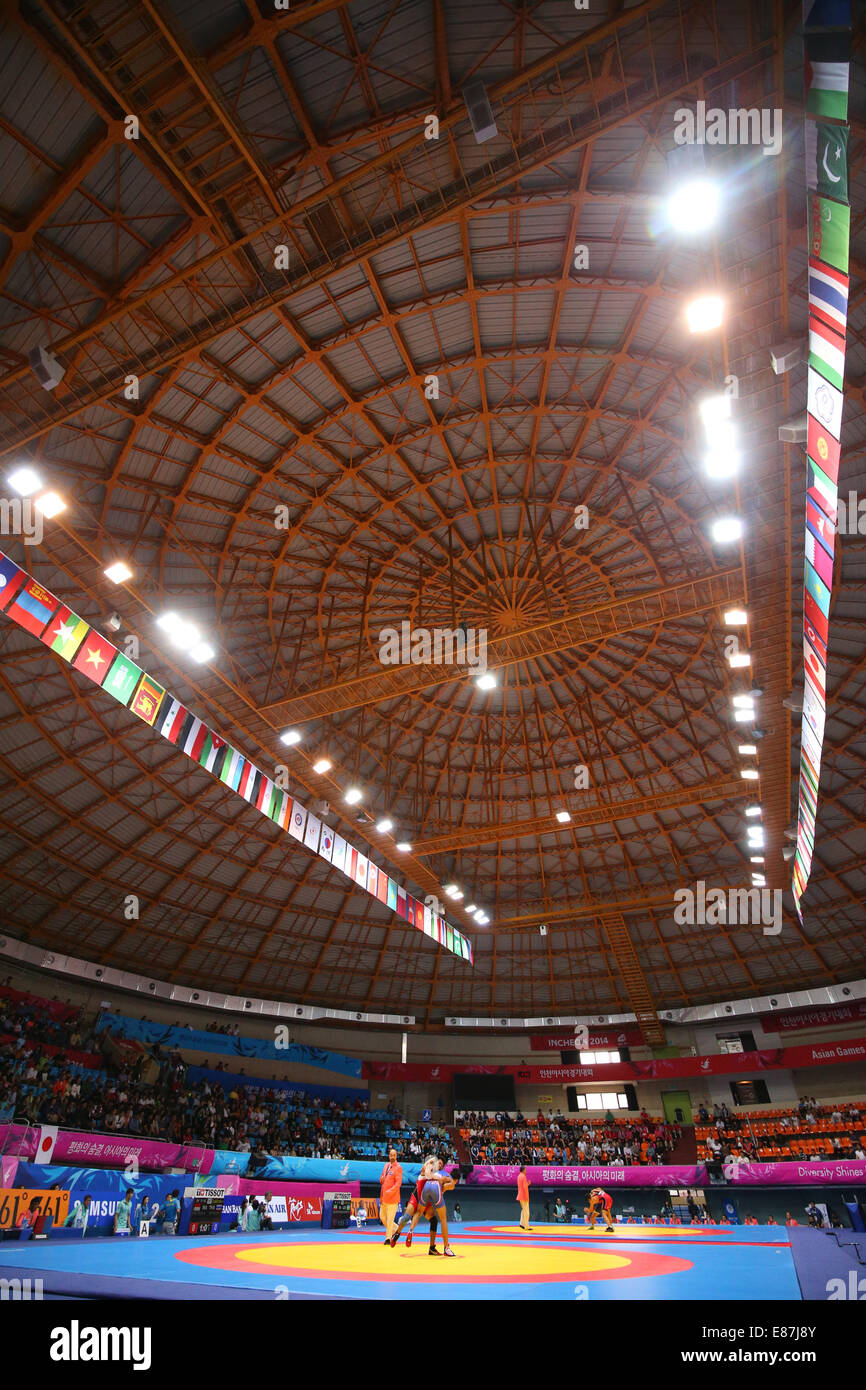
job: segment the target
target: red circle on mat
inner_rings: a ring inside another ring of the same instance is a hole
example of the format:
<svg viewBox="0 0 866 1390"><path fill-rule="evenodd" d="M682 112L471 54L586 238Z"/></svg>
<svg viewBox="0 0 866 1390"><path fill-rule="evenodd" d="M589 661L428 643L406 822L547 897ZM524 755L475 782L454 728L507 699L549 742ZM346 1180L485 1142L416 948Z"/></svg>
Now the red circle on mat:
<svg viewBox="0 0 866 1390"><path fill-rule="evenodd" d="M371 1270L363 1274L337 1267L340 1246L336 1244L331 1248L335 1267L329 1269L292 1263L288 1246L285 1264L271 1260L259 1267L241 1256L263 1248L259 1245L218 1245L208 1244L174 1252L174 1258L192 1266L249 1274L290 1276L315 1280L340 1280L351 1283L369 1279L379 1282L428 1282L419 1270L417 1280L405 1271L385 1272ZM581 1269L578 1261L574 1269L545 1274L534 1270L525 1272L471 1274L455 1269L454 1283L493 1284L516 1284L605 1280L610 1279L660 1277L692 1269L694 1262L674 1256L618 1250L609 1252L627 1260L627 1264L611 1269ZM514 1248L519 1261L520 1245L531 1246L531 1242L522 1242Z"/></svg>

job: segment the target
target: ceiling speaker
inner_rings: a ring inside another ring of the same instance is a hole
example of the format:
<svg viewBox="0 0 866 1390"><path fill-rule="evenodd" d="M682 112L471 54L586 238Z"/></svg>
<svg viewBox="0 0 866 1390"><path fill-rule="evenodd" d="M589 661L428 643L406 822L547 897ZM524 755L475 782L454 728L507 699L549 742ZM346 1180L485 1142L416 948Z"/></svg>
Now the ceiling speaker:
<svg viewBox="0 0 866 1390"><path fill-rule="evenodd" d="M463 95L475 138L477 143L483 143L497 135L497 127L484 84L480 79L474 79L463 88Z"/></svg>
<svg viewBox="0 0 866 1390"><path fill-rule="evenodd" d="M41 346L33 349L29 354L28 360L31 368L44 389L48 391L53 391L63 378L66 370L60 364L55 356Z"/></svg>

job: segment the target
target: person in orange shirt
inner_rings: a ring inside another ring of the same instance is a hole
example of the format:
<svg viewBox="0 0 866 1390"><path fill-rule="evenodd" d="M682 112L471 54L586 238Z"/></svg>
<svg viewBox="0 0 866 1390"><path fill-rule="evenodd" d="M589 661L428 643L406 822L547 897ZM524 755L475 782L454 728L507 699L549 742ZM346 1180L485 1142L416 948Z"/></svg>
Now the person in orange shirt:
<svg viewBox="0 0 866 1390"><path fill-rule="evenodd" d="M397 1159L396 1149L390 1148L388 1156L388 1163L384 1166L380 1179L380 1218L387 1234L384 1243L389 1245L394 1227L396 1211L400 1200L400 1191L403 1178L403 1170Z"/></svg>
<svg viewBox="0 0 866 1390"><path fill-rule="evenodd" d="M525 1166L521 1166L517 1181L517 1200L521 1207L520 1230L529 1231L533 1228L529 1225L530 1218L529 1195L529 1184Z"/></svg>

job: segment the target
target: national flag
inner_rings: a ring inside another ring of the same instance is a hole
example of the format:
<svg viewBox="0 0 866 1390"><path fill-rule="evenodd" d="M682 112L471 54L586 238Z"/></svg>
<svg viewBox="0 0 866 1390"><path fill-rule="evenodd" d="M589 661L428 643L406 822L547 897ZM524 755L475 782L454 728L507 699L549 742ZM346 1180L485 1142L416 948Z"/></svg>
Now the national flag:
<svg viewBox="0 0 866 1390"><path fill-rule="evenodd" d="M828 590L832 590L833 578L833 558L829 556L824 548L807 528L805 535L805 553L807 561L811 564Z"/></svg>
<svg viewBox="0 0 866 1390"><path fill-rule="evenodd" d="M840 440L842 415L842 393L823 378L820 374L810 367L807 376L808 411L826 428L835 440Z"/></svg>
<svg viewBox="0 0 866 1390"><path fill-rule="evenodd" d="M807 559L805 563L804 581L806 589L818 605L825 617L829 617L830 593L829 587L825 584Z"/></svg>
<svg viewBox="0 0 866 1390"><path fill-rule="evenodd" d="M347 842L344 870L345 874L354 882L356 880L358 853L357 849Z"/></svg>
<svg viewBox="0 0 866 1390"><path fill-rule="evenodd" d="M378 870L376 865L369 861L367 872L366 890L373 896L377 896L378 880Z"/></svg>
<svg viewBox="0 0 866 1390"><path fill-rule="evenodd" d="M123 654L118 652L103 682L102 688L121 703L127 705L140 680L143 673L139 667Z"/></svg>
<svg viewBox="0 0 866 1390"><path fill-rule="evenodd" d="M450 951L455 952L456 948L455 936L456 936L455 930L448 924L446 927L446 946Z"/></svg>
<svg viewBox="0 0 866 1390"><path fill-rule="evenodd" d="M40 585L33 578L28 578L23 587L18 590L7 609L8 616L34 636L39 636L61 607L60 600Z"/></svg>
<svg viewBox="0 0 866 1390"><path fill-rule="evenodd" d="M173 744L177 743L185 721L189 717L189 712L177 698L172 698L161 716L158 730L159 734Z"/></svg>
<svg viewBox="0 0 866 1390"><path fill-rule="evenodd" d="M804 742L801 747L801 772L814 793L817 794L821 761L820 756L813 761ZM814 744L810 743L809 747L814 749ZM810 728L807 722L805 728Z"/></svg>
<svg viewBox="0 0 866 1390"><path fill-rule="evenodd" d="M8 557L0 552L0 609L4 608L14 595L21 587L27 578L27 574Z"/></svg>
<svg viewBox="0 0 866 1390"><path fill-rule="evenodd" d="M808 642L804 640L804 663L805 669L812 681L826 699L826 668L818 653Z"/></svg>
<svg viewBox="0 0 866 1390"><path fill-rule="evenodd" d="M286 791L275 787L273 798L269 814L273 822L285 830L288 825L288 820L291 810L291 800Z"/></svg>
<svg viewBox="0 0 866 1390"><path fill-rule="evenodd" d="M321 828L321 820L311 813L308 813L304 836L304 842L305 846L316 852L318 851L319 839Z"/></svg>
<svg viewBox="0 0 866 1390"><path fill-rule="evenodd" d="M380 868L378 873L377 894L378 898L382 903L387 904L388 896L388 886L389 880L387 874Z"/></svg>
<svg viewBox="0 0 866 1390"><path fill-rule="evenodd" d="M165 692L164 688L159 685L144 672L129 706L130 710L152 728L156 720Z"/></svg>
<svg viewBox="0 0 866 1390"><path fill-rule="evenodd" d="M822 195L848 202L848 127L806 118L805 124L805 139L807 186Z"/></svg>
<svg viewBox="0 0 866 1390"><path fill-rule="evenodd" d="M225 785L236 791L239 784L245 760L238 750L226 745L219 774L220 781Z"/></svg>
<svg viewBox="0 0 866 1390"><path fill-rule="evenodd" d="M406 896L406 919L409 925L415 927L415 899L407 891Z"/></svg>
<svg viewBox="0 0 866 1390"><path fill-rule="evenodd" d="M804 590L804 621L817 635L826 647L829 639L828 626L828 616L822 612L819 606L809 592Z"/></svg>
<svg viewBox="0 0 866 1390"><path fill-rule="evenodd" d="M397 906L397 897L398 891L396 883L388 877L387 882L387 905L391 910L396 910Z"/></svg>
<svg viewBox="0 0 866 1390"><path fill-rule="evenodd" d="M804 29L825 28L848 28L851 24L851 0L804 0Z"/></svg>
<svg viewBox="0 0 866 1390"><path fill-rule="evenodd" d="M58 1134L58 1125L42 1125L38 1131L38 1138L36 1154L34 1160L37 1165L51 1165Z"/></svg>
<svg viewBox="0 0 866 1390"><path fill-rule="evenodd" d="M297 839L303 841L307 813L305 807L300 804L297 800L293 800L292 811L289 826L289 833Z"/></svg>
<svg viewBox="0 0 866 1390"><path fill-rule="evenodd" d="M398 885L397 890L397 904L396 909L397 915L405 920L407 917L407 895L405 889Z"/></svg>
<svg viewBox="0 0 866 1390"><path fill-rule="evenodd" d="M424 919L423 914L424 910L423 905L420 901L415 900L414 911L415 909L415 922L416 928L423 930Z"/></svg>
<svg viewBox="0 0 866 1390"><path fill-rule="evenodd" d="M826 714L826 709L807 680L804 687L803 708L804 716L821 744L823 743Z"/></svg>
<svg viewBox="0 0 866 1390"><path fill-rule="evenodd" d="M827 552L831 559L834 554L836 528L807 495L806 502L806 525L813 536Z"/></svg>
<svg viewBox="0 0 866 1390"><path fill-rule="evenodd" d="M803 630L804 632L804 640L809 641L825 664L827 660L827 644L821 639L814 626L804 618Z"/></svg>
<svg viewBox="0 0 866 1390"><path fill-rule="evenodd" d="M208 727L197 760L208 772L216 773L217 769L221 767L227 745L225 740Z"/></svg>
<svg viewBox="0 0 866 1390"><path fill-rule="evenodd" d="M849 265L850 209L847 205L836 202L813 193L810 197L810 232L809 255L839 270L847 274Z"/></svg>
<svg viewBox="0 0 866 1390"><path fill-rule="evenodd" d="M832 518L835 522L835 490L837 485L840 456L840 442L829 433L815 416L807 415L807 455L823 470L833 487L833 504L834 514Z"/></svg>
<svg viewBox="0 0 866 1390"><path fill-rule="evenodd" d="M811 257L808 263L808 299L811 313L820 318L831 327L844 334L846 330L850 281L848 275Z"/></svg>
<svg viewBox="0 0 866 1390"><path fill-rule="evenodd" d="M368 861L367 857L358 852L355 864L355 880L358 885L366 889L368 877Z"/></svg>
<svg viewBox="0 0 866 1390"><path fill-rule="evenodd" d="M247 761L243 769L239 785L239 793L249 802L256 803L263 775L255 765Z"/></svg>
<svg viewBox="0 0 866 1390"><path fill-rule="evenodd" d="M183 726L183 737L179 745L192 760L198 762L209 731L204 722L193 715Z"/></svg>
<svg viewBox="0 0 866 1390"><path fill-rule="evenodd" d="M804 720L801 726L801 750L809 759L813 767L818 771L820 770L822 755L821 745L809 723Z"/></svg>
<svg viewBox="0 0 866 1390"><path fill-rule="evenodd" d="M815 699L825 711L826 709L826 692L822 685L817 684L814 680L809 670L804 667L805 681L805 688L811 692ZM820 759L817 759L817 765L820 766Z"/></svg>
<svg viewBox="0 0 866 1390"><path fill-rule="evenodd" d="M345 861L347 845L344 839L338 833L334 838L334 847L332 857L332 864L345 873Z"/></svg>
<svg viewBox="0 0 866 1390"><path fill-rule="evenodd" d="M267 818L271 818L271 812L276 789L272 780L262 774L258 787L255 803L256 808Z"/></svg>
<svg viewBox="0 0 866 1390"><path fill-rule="evenodd" d="M836 481L810 456L807 460L807 495L821 510L835 526L837 522L837 513L838 493Z"/></svg>
<svg viewBox="0 0 866 1390"><path fill-rule="evenodd" d="M432 909L427 905L423 905L422 910L422 928L426 935L434 935L433 922L433 916Z"/></svg>
<svg viewBox="0 0 866 1390"><path fill-rule="evenodd" d="M75 614L67 606L61 606L54 618L49 624L40 640L68 662L72 661L86 635L90 630L89 624Z"/></svg>
<svg viewBox="0 0 866 1390"><path fill-rule="evenodd" d="M334 845L334 833L330 827L322 825L318 854L328 862L332 862L332 857Z"/></svg>
<svg viewBox="0 0 866 1390"><path fill-rule="evenodd" d="M845 370L845 339L815 316L810 314L809 331L809 365L822 375L824 379L841 391L843 386Z"/></svg>

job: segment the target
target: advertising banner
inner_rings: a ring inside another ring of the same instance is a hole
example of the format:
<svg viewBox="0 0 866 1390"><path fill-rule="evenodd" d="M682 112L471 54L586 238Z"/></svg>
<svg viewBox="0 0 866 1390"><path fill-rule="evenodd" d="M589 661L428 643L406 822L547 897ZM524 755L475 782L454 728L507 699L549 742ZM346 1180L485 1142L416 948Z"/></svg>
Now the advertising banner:
<svg viewBox="0 0 866 1390"><path fill-rule="evenodd" d="M735 1185L783 1185L816 1186L833 1184L844 1185L866 1184L866 1161L850 1160L820 1160L815 1162L747 1163L739 1162L731 1167L730 1181Z"/></svg>
<svg viewBox="0 0 866 1390"><path fill-rule="evenodd" d="M0 986L0 998L6 999L16 1005L21 1005L32 1008L42 1017L48 1017L56 1021L70 1021L76 1018L79 1011L78 1007L55 1000L49 1000L6 986Z"/></svg>
<svg viewBox="0 0 866 1390"><path fill-rule="evenodd" d="M69 1195L66 1191L51 1191L41 1186L36 1187L0 1188L0 1229L6 1230L15 1228L21 1215L29 1209L32 1199L39 1198L39 1212L51 1211L55 1225L62 1224L66 1217L68 1209Z"/></svg>
<svg viewBox="0 0 866 1390"><path fill-rule="evenodd" d="M370 1103L369 1088L327 1085L316 1082L301 1082L258 1077L244 1074L217 1070L213 1068L192 1065L187 1068L186 1078L190 1085L196 1085L202 1080L219 1085L226 1091L234 1087L251 1087L278 1092L285 1100L333 1099L350 1104L360 1101Z"/></svg>
<svg viewBox="0 0 866 1390"><path fill-rule="evenodd" d="M353 1183L372 1183L378 1186L384 1163L383 1159L365 1161L286 1156L278 1157L269 1157L259 1170L253 1183L248 1178L242 1185L242 1191L254 1188L257 1194L263 1192L265 1187L276 1192L280 1182L300 1181L304 1183L322 1182L330 1190L336 1185L342 1189L351 1187ZM403 1163L404 1184L414 1183L420 1174L420 1164Z"/></svg>
<svg viewBox="0 0 866 1390"><path fill-rule="evenodd" d="M246 1152L240 1153L222 1150L214 1150L209 1170L211 1176L235 1175L242 1176L247 1172L250 1158L250 1154Z"/></svg>
<svg viewBox="0 0 866 1390"><path fill-rule="evenodd" d="M172 1168L204 1174L209 1172L213 1154L212 1150L131 1137L87 1134L70 1131L58 1131L50 1126L44 1126L39 1132L39 1140L34 1159L36 1163L61 1162L76 1163L87 1166L100 1165L124 1168L133 1160L141 1169L159 1172Z"/></svg>
<svg viewBox="0 0 866 1390"><path fill-rule="evenodd" d="M530 1185L616 1188L631 1187L681 1188L702 1185L705 1177L704 1165L668 1166L644 1166L602 1167L586 1165L578 1167L551 1166L527 1166L526 1173ZM519 1170L518 1166L477 1165L461 1185L478 1186L516 1187Z"/></svg>
<svg viewBox="0 0 866 1390"><path fill-rule="evenodd" d="M26 1186L38 1183L47 1186L58 1183L68 1201L68 1210L72 1211L76 1202L83 1202L85 1196L90 1196L88 1230L110 1231L118 1202L123 1198L127 1189L132 1188L134 1195L133 1218L137 1217L143 1197L148 1196L150 1207L159 1207L171 1191L176 1189L182 1192L186 1181L183 1175L140 1174L131 1179L122 1171L52 1165L48 1166L20 1163L16 1180Z"/></svg>
<svg viewBox="0 0 866 1390"><path fill-rule="evenodd" d="M715 1075L746 1075L752 1072L776 1069L798 1069L824 1065L866 1061L866 1037L839 1042L805 1045L731 1054L717 1054L701 1057L657 1058L652 1060L598 1065L570 1064L526 1067L426 1066L421 1064L365 1063L365 1074L376 1079L399 1081L426 1081L447 1082L455 1074L489 1074L512 1075L523 1084L658 1080Z"/></svg>
<svg viewBox="0 0 866 1390"><path fill-rule="evenodd" d="M553 1033L534 1033L530 1035L530 1046L532 1051L556 1051L587 1050L639 1046L643 1045L643 1035L638 1027L624 1025L620 1027L611 1026L606 1028L589 1027L585 1036L576 1037L578 1030L570 1032L564 1027Z"/></svg>
<svg viewBox="0 0 866 1390"><path fill-rule="evenodd" d="M793 1031L809 1028L817 1028L858 1021L866 1020L866 999L849 1004L788 1010L775 1014L764 1014L761 1019L762 1026L766 1031L779 1032Z"/></svg>

